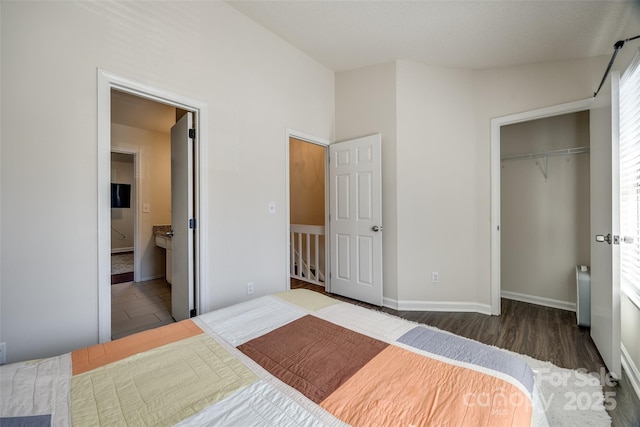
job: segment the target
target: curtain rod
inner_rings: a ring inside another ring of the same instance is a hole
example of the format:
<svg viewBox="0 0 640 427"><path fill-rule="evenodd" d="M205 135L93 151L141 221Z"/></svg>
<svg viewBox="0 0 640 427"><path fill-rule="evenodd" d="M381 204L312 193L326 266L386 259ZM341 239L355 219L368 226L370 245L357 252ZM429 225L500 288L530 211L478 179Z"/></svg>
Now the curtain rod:
<svg viewBox="0 0 640 427"><path fill-rule="evenodd" d="M609 63L605 72L598 88L593 95L594 99L598 94L604 83L610 71L615 60L617 55L622 48L626 42L634 40L640 38L640 35L623 40L617 41L614 45L614 52Z"/></svg>

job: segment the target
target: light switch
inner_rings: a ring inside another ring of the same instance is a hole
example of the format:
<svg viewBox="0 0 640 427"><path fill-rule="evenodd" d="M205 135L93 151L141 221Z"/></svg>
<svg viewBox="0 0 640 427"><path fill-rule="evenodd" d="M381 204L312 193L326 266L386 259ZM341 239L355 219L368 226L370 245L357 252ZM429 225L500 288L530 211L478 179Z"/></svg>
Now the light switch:
<svg viewBox="0 0 640 427"><path fill-rule="evenodd" d="M151 211L151 205L147 203L145 203L144 205L143 203L142 212L145 213L150 213Z"/></svg>
<svg viewBox="0 0 640 427"><path fill-rule="evenodd" d="M276 206L275 202L269 202L268 205L268 213L271 214L275 214L276 212Z"/></svg>

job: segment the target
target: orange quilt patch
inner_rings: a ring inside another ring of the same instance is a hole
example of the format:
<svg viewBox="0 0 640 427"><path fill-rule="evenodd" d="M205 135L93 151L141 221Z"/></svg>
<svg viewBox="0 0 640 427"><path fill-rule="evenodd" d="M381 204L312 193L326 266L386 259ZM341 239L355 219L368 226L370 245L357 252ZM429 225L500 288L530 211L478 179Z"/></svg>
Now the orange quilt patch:
<svg viewBox="0 0 640 427"><path fill-rule="evenodd" d="M320 404L324 408L348 424L375 426L389 425L434 426L522 426L531 424L532 408L527 395L514 385L501 379L466 368L446 363L417 354L395 346L389 346L371 360Z"/></svg>

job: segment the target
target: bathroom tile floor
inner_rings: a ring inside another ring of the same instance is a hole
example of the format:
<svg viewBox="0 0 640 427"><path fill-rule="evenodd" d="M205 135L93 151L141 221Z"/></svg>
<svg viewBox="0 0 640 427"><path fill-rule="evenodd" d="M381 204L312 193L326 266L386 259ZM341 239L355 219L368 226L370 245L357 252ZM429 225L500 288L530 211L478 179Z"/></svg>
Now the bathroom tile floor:
<svg viewBox="0 0 640 427"><path fill-rule="evenodd" d="M175 322L171 316L171 286L162 278L139 283L133 282L120 283L111 286L112 303L111 308L111 327L112 339L116 339L146 330Z"/></svg>

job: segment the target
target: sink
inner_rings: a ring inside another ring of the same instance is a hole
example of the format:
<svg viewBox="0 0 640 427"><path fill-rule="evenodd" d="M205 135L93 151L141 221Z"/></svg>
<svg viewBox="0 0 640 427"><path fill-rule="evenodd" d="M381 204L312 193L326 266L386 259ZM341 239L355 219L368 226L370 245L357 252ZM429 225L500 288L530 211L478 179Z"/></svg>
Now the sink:
<svg viewBox="0 0 640 427"><path fill-rule="evenodd" d="M170 250L171 248L171 238L166 236L155 235L155 240L156 246L166 249Z"/></svg>

